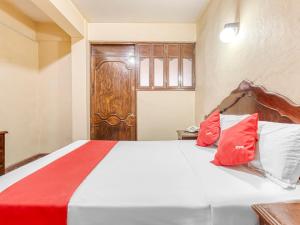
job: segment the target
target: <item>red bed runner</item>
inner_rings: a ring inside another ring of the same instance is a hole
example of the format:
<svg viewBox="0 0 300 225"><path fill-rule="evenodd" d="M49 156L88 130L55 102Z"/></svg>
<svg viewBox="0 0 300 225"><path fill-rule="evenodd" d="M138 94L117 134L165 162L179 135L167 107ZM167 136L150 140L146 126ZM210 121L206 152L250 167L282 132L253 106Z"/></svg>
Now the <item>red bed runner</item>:
<svg viewBox="0 0 300 225"><path fill-rule="evenodd" d="M109 152L117 142L115 141L89 141L89 142L53 162L21 180L0 193L0 224L7 225L67 225L67 214L69 201L74 192L82 182L93 169Z"/></svg>

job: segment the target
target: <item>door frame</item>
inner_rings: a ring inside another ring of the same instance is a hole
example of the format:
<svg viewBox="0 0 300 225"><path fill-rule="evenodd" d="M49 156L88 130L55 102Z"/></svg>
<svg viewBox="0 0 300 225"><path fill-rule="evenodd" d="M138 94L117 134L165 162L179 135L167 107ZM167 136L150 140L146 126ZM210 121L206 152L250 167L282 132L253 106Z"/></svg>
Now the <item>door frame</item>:
<svg viewBox="0 0 300 225"><path fill-rule="evenodd" d="M92 56L93 58L92 51L93 46L100 45L130 45L134 46L135 61L134 70L134 76L135 80L134 85L134 89L135 103L134 101L135 107L135 116L136 120L135 125L135 140L133 141L137 141L138 133L138 128L137 130L138 125L137 120L138 122L137 107L137 81L136 83L137 75L138 64L137 61L138 57L137 56L137 46L136 48L137 43L135 42L91 42L90 45L90 57L89 55L90 61L90 75L89 84L90 82L89 89L89 102L90 100L89 109L90 113L89 114L89 138L91 139L91 127L92 121L91 123L92 113L92 96L93 92L92 88L93 84L93 72L92 68L93 62Z"/></svg>

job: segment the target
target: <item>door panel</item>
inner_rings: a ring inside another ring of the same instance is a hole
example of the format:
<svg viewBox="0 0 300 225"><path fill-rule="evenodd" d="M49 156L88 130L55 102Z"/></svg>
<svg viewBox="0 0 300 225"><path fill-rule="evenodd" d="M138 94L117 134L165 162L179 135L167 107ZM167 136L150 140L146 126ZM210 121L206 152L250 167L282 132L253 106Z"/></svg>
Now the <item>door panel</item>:
<svg viewBox="0 0 300 225"><path fill-rule="evenodd" d="M136 140L136 108L135 77L135 64L134 60L135 53L135 49L133 45L92 45L91 88L91 139L122 140Z"/></svg>

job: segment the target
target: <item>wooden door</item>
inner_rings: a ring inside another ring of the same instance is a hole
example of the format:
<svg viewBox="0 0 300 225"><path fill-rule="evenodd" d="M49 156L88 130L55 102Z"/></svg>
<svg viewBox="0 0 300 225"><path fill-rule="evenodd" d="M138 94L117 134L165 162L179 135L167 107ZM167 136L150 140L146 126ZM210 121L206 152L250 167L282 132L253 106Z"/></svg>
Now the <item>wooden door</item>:
<svg viewBox="0 0 300 225"><path fill-rule="evenodd" d="M135 45L92 45L91 54L91 121L90 127L91 135L91 139L118 140L136 140L136 116L135 65Z"/></svg>

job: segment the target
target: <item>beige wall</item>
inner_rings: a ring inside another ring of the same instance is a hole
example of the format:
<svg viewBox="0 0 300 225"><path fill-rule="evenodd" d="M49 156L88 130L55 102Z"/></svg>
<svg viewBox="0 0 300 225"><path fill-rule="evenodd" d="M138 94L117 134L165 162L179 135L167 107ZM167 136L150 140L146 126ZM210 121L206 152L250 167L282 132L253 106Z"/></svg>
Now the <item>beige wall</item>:
<svg viewBox="0 0 300 225"><path fill-rule="evenodd" d="M177 139L176 130L185 128L193 124L194 124L194 114L195 110L194 106L195 92L193 91L154 91L139 91L137 95L137 120L138 140L168 140Z"/></svg>
<svg viewBox="0 0 300 225"><path fill-rule="evenodd" d="M72 121L72 140L85 139L89 139L89 85L89 45L87 37L87 22L76 7L71 0L63 0L65 1L57 0L30 0L39 8L72 38L71 45L71 70L72 78L71 84L72 94L71 98L72 112L70 116Z"/></svg>
<svg viewBox="0 0 300 225"><path fill-rule="evenodd" d="M0 95L1 108L0 123L0 130L8 130L10 135L7 135L7 144L6 160L8 164L22 159L30 155L36 154L39 149L37 132L38 134L38 128L36 120L38 113L38 102L36 97L37 89L38 67L38 43L30 39L25 36L14 31L7 27L0 24Z"/></svg>
<svg viewBox="0 0 300 225"><path fill-rule="evenodd" d="M270 90L275 91L287 96L296 102L300 104L300 91L299 87L300 79L300 22L299 18L300 12L300 5L299 0L250 0L241 0L240 13L241 24L239 37L235 42L228 44L222 43L219 39L219 33L222 29L225 23L234 22L237 0L212 0L205 13L199 21L197 29L197 80L196 103L196 122L202 119L204 114L208 113L244 79L248 79L265 86Z"/></svg>
<svg viewBox="0 0 300 225"><path fill-rule="evenodd" d="M47 152L55 150L71 141L71 71L70 48L70 40L63 31L56 26L47 24L43 25L35 23L11 6L0 1L0 99L1 105L0 114L0 130L5 130L9 131L7 138L6 164L9 165L41 152Z"/></svg>
<svg viewBox="0 0 300 225"><path fill-rule="evenodd" d="M39 101L38 116L39 130L38 134L39 138L40 152L50 152L66 145L70 143L72 138L72 110L71 106L72 92L71 56L71 41L69 36L57 26L54 24L37 24L37 37L39 45L39 60L38 91L37 96Z"/></svg>
<svg viewBox="0 0 300 225"><path fill-rule="evenodd" d="M153 140L176 139L176 129L183 129L190 125L194 124L194 111L195 97L193 91L158 91L142 92L138 91L137 96L137 106L138 140ZM196 25L187 23L185 24L148 24L144 23L136 24L132 23L130 24L126 23L122 24L118 23L90 23L88 26L88 38L90 42L120 42L124 41L133 42L145 41L176 42L196 42ZM85 109L78 106L77 108ZM88 74L86 78L90 78Z"/></svg>
<svg viewBox="0 0 300 225"><path fill-rule="evenodd" d="M137 91L137 124L138 140L168 140L177 139L176 130L180 129L184 129L189 126L194 124L195 112L195 91Z"/></svg>
<svg viewBox="0 0 300 225"><path fill-rule="evenodd" d="M124 41L128 42L141 41L150 41L183 42L190 42L196 40L196 24L190 23L170 23L172 24L164 23L88 23L88 38L90 42L113 42Z"/></svg>
<svg viewBox="0 0 300 225"><path fill-rule="evenodd" d="M0 21L1 25L5 26L10 29L15 31L15 32L20 34L32 40L36 40L35 23L26 16L19 11L14 7L6 2L6 1L1 0L3 1L0 1Z"/></svg>
<svg viewBox="0 0 300 225"><path fill-rule="evenodd" d="M89 43L94 42L121 42L126 41L130 42L147 41L161 41L196 42L196 24L116 24L91 23L87 25L86 32L86 36L83 38L73 38L72 41L72 127L72 134L73 140L84 139L89 139L89 111L90 107L89 100L89 82L90 78L89 65L89 52L90 48ZM145 139L150 139L152 138L159 139L155 134L156 130L152 129L146 124L143 126L139 125L138 133L141 133L140 138ZM156 96L156 92L152 92L147 95L149 99L143 99L145 95L137 95L140 96L137 100L140 109L147 108L147 106L143 104L152 98L152 101L157 100ZM182 118L181 114L177 114L185 104L181 105L181 103L176 106L178 110L173 110L176 108L171 104L169 110L174 112L180 118ZM139 118L147 118L150 113L145 110L139 110L137 116ZM174 138L175 130L168 129L164 135L167 139ZM179 120L175 122L174 127L179 127L184 128L188 122ZM165 116L160 114L161 118L157 118L158 124L165 124L164 120ZM179 98L187 94L184 92L175 92ZM164 101L158 99L157 104L162 105ZM190 113L193 109L190 109L190 112L185 115L194 115ZM194 95L192 93L190 97L194 99ZM164 129L162 125L158 128ZM191 119L193 123L194 117Z"/></svg>
<svg viewBox="0 0 300 225"><path fill-rule="evenodd" d="M11 132L8 138L8 162L17 161L32 153L42 151L40 145L45 142L49 134L58 145L63 144L70 139L68 131L72 125L73 140L84 138L88 137L89 104L88 100L89 86L89 47L88 42L149 41L164 41L193 42L197 39L197 88L195 100L193 92L138 92L138 101L139 139L149 139L174 138L174 130L192 123L186 116L194 116L192 108L196 108L195 118L197 122L235 88L242 79L249 79L264 85L269 89L281 93L300 103L300 92L298 87L300 66L299 62L300 36L299 22L300 8L298 0L251 0L241 0L240 16L241 28L238 40L230 44L222 44L219 39L219 34L225 23L233 22L235 17L237 0L212 0L197 26L191 24L88 24L69 0L62 3L58 0L44 1L32 0L72 36L71 60L69 54L70 46L63 41L58 41L52 31L47 34L37 34L35 30L36 25L19 13L14 15L14 10L9 7L3 7L1 2L0 18L1 22L0 65L1 92L0 99L4 105L1 114L6 116L0 119L0 129L7 129ZM68 121L67 114L72 111L72 122L56 136L53 131L60 128L57 124L64 120ZM154 105L166 107L154 113L149 112L149 107ZM156 137L157 131L171 124L175 126ZM151 121L158 119L159 128L147 122L147 117ZM166 112L175 112L174 116L180 120L169 119ZM49 105L39 106L44 98L49 101ZM47 111L51 111L50 120L45 122ZM70 107L70 89L72 89L72 110ZM180 100L178 105L169 100L175 98ZM43 127L42 126L51 122L55 124ZM59 108L65 110L62 114L58 112ZM50 143L45 143L51 146L46 150L54 148ZM71 78L73 87L68 86ZM36 36L42 39L38 43ZM49 93L54 87L55 93ZM32 118L39 118L36 123ZM83 38L73 38L77 36L83 36ZM34 134L38 133L38 140ZM61 95L62 99L56 101ZM164 105L166 100L168 104Z"/></svg>
<svg viewBox="0 0 300 225"><path fill-rule="evenodd" d="M87 38L72 38L72 137L73 141L84 139L89 139L89 107L90 109L89 101L90 95L89 82L90 78L89 67L89 57L90 59L89 50L89 46Z"/></svg>
<svg viewBox="0 0 300 225"><path fill-rule="evenodd" d="M1 90L0 95L1 106L0 129L9 131L7 138L7 153L6 158L7 166L35 154L42 152L51 152L73 140L89 138L89 41L101 42L106 41L161 41L194 42L196 38L196 24L92 24L89 28L89 37L87 33L87 24L84 18L73 8L72 4L61 6L60 9L69 8L71 14L65 12L54 6L61 3L57 1L49 1L50 5L44 5L39 1L33 1L50 16L58 15L56 22L72 36L72 44L68 35L54 24L39 24L32 21L17 10L9 5L0 2L0 86ZM138 93L139 139L176 139L175 130L192 124L194 116L194 92L144 92ZM154 113L149 113L149 105L160 108ZM156 126L147 122L157 120ZM172 119L168 112L172 112L172 116L177 120Z"/></svg>

